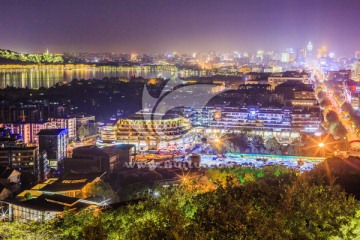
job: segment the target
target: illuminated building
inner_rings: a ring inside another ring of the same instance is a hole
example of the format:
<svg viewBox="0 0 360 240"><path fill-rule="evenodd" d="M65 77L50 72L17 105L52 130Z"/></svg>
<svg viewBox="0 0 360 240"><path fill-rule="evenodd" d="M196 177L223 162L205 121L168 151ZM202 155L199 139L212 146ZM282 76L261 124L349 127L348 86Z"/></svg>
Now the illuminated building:
<svg viewBox="0 0 360 240"><path fill-rule="evenodd" d="M287 51L287 52L289 55L289 62L294 62L295 60L295 53L293 49L292 48L288 48Z"/></svg>
<svg viewBox="0 0 360 240"><path fill-rule="evenodd" d="M218 129L224 132L234 132L249 129L254 132L258 132L264 134L276 135L281 136L298 137L300 132L315 132L319 129L320 121L319 112L317 111L312 112L302 108L260 108L256 106L252 106L239 108L235 107L226 107L221 110L221 118L213 120L210 126L213 129Z"/></svg>
<svg viewBox="0 0 360 240"><path fill-rule="evenodd" d="M74 117L64 117L60 118L49 118L48 121L49 121L48 125L48 129L67 129L68 133L67 132L69 140L70 139L74 139L77 137L76 128L76 118Z"/></svg>
<svg viewBox="0 0 360 240"><path fill-rule="evenodd" d="M307 46L306 51L306 58L308 59L312 59L313 57L313 44L310 42L312 41L310 41Z"/></svg>
<svg viewBox="0 0 360 240"><path fill-rule="evenodd" d="M155 114L153 117L159 117L161 119L151 120L151 113L144 112L140 112L123 119L119 119L113 126L104 126L101 130L101 140L105 143L124 143L136 145L140 150L185 147L185 148L191 145L194 141L196 137L191 128L191 122L187 119L174 114L158 115Z"/></svg>
<svg viewBox="0 0 360 240"><path fill-rule="evenodd" d="M44 222L63 215L65 211L69 210L75 213L83 209L93 210L111 203L111 199L107 198L107 196L89 197L89 186L94 183L100 181L104 173L91 173L89 174L69 174L61 178L49 179L43 183L37 185L32 188L21 193L17 197L17 201L0 201L0 207L4 210L4 220L9 221L13 221L15 220L25 222L33 221ZM25 196L27 193L31 193L32 198L27 200Z"/></svg>
<svg viewBox="0 0 360 240"><path fill-rule="evenodd" d="M296 60L299 62L301 62L305 60L306 58L306 50L303 48L299 49L298 48L297 53Z"/></svg>
<svg viewBox="0 0 360 240"><path fill-rule="evenodd" d="M317 57L320 58L327 58L328 56L328 52L326 47L324 45L322 48L318 49L318 52Z"/></svg>
<svg viewBox="0 0 360 240"><path fill-rule="evenodd" d="M351 104L351 105L356 111L360 110L359 108L360 104L359 93L360 95L360 85L359 83L352 80L347 80L343 82L343 93L344 101L345 101Z"/></svg>
<svg viewBox="0 0 360 240"><path fill-rule="evenodd" d="M309 76L306 74L304 74L296 72L286 72L282 73L275 73L268 77L268 84L272 85L271 86L271 89L275 89L275 87L283 83L290 81L299 81L305 84L309 84Z"/></svg>
<svg viewBox="0 0 360 240"><path fill-rule="evenodd" d="M4 220L9 221L13 221L28 222L33 221L42 222L46 221L62 216L66 210L64 209L69 208L74 212L90 206L88 204L84 203L78 198L67 197L59 195L46 195L44 194L39 197L17 202L9 201L5 201L0 202L2 208L6 209L6 214L4 214Z"/></svg>
<svg viewBox="0 0 360 240"><path fill-rule="evenodd" d="M354 73L354 80L355 80L359 81L360 77L360 61L356 61L353 65L353 69L352 69Z"/></svg>
<svg viewBox="0 0 360 240"><path fill-rule="evenodd" d="M314 106L318 104L317 100L316 99L308 98L296 98L291 100L290 100L292 105L295 107L299 106L306 107Z"/></svg>
<svg viewBox="0 0 360 240"><path fill-rule="evenodd" d="M23 142L27 144L36 143L38 143L38 139L37 134L40 130L49 128L47 122L40 122L38 123L4 123L3 126L9 129L11 129L14 134L18 134L22 136Z"/></svg>
<svg viewBox="0 0 360 240"><path fill-rule="evenodd" d="M88 125L95 122L95 116L91 115L82 114L78 114L74 116L76 119L76 129L77 129L81 126L90 126Z"/></svg>
<svg viewBox="0 0 360 240"><path fill-rule="evenodd" d="M31 124L29 123L5 123L4 122L3 127L10 129L12 132L12 133L21 135L22 137L23 142L27 144L32 142L32 140L35 140L33 135L30 133L32 133L31 128Z"/></svg>
<svg viewBox="0 0 360 240"><path fill-rule="evenodd" d="M133 61L134 62L138 61L138 54L136 53L131 53L130 57L130 61Z"/></svg>
<svg viewBox="0 0 360 240"><path fill-rule="evenodd" d="M290 62L290 54L286 52L287 53L282 53L281 56L281 62L287 63Z"/></svg>
<svg viewBox="0 0 360 240"><path fill-rule="evenodd" d="M356 51L354 55L354 57L356 60L360 60L360 51Z"/></svg>
<svg viewBox="0 0 360 240"><path fill-rule="evenodd" d="M352 74L351 70L340 70L338 71L329 71L328 70L326 79L329 81L335 81L342 82L344 81L352 78Z"/></svg>
<svg viewBox="0 0 360 240"><path fill-rule="evenodd" d="M311 89L307 90L303 89L305 90L294 90L294 98L290 100L293 106L295 107L300 106L307 107L314 106L318 104L317 100L316 100L314 91Z"/></svg>
<svg viewBox="0 0 360 240"><path fill-rule="evenodd" d="M34 175L37 175L38 169L37 170L38 152L38 148L36 147L29 147L24 145L22 146L10 147L4 148L0 148L0 167L10 167L22 172L30 173Z"/></svg>
<svg viewBox="0 0 360 240"><path fill-rule="evenodd" d="M85 173L87 174L71 173L66 175L58 179L50 184L48 184L39 190L41 193L51 195L61 195L69 197L81 197L86 194L87 191L90 184L100 181L105 172L96 173Z"/></svg>
<svg viewBox="0 0 360 240"><path fill-rule="evenodd" d="M63 159L67 156L67 146L68 142L67 133L67 129L43 129L38 133L39 139L39 148L40 152L46 152L47 158L49 162L49 166L56 169L59 167L61 167Z"/></svg>
<svg viewBox="0 0 360 240"><path fill-rule="evenodd" d="M258 50L256 54L256 58L261 61L264 59L264 51L262 50Z"/></svg>

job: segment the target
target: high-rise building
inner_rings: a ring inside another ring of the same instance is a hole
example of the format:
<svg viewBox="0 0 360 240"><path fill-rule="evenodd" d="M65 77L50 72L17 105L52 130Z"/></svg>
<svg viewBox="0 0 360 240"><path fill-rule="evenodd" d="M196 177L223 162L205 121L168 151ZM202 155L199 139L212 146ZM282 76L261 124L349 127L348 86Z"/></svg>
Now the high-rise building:
<svg viewBox="0 0 360 240"><path fill-rule="evenodd" d="M318 49L318 58L327 58L328 56L328 52L326 47L324 45L322 48Z"/></svg>
<svg viewBox="0 0 360 240"><path fill-rule="evenodd" d="M313 56L313 44L310 42L312 41L310 41L307 46L306 51L306 57L307 59L311 59Z"/></svg>
<svg viewBox="0 0 360 240"><path fill-rule="evenodd" d="M67 129L43 129L38 133L39 139L39 151L42 153L46 152L46 154L50 168L58 168L62 166L62 162L63 160L67 155L67 146L68 144Z"/></svg>
<svg viewBox="0 0 360 240"><path fill-rule="evenodd" d="M353 75L354 80L359 81L360 73L360 61L358 61L353 64L353 69L352 69L354 74Z"/></svg>
<svg viewBox="0 0 360 240"><path fill-rule="evenodd" d="M283 53L281 55L281 62L285 62L286 63L290 61L290 54L287 52Z"/></svg>
<svg viewBox="0 0 360 240"><path fill-rule="evenodd" d="M306 58L306 50L303 48L297 50L296 61L299 62L304 61Z"/></svg>
<svg viewBox="0 0 360 240"><path fill-rule="evenodd" d="M356 51L354 57L356 58L354 59L360 60L360 51Z"/></svg>

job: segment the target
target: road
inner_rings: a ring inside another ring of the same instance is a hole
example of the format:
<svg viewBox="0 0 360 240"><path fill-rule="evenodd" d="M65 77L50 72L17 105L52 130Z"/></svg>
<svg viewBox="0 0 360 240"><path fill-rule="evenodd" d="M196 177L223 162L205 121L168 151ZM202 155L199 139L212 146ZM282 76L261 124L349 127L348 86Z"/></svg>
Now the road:
<svg viewBox="0 0 360 240"><path fill-rule="evenodd" d="M320 81L320 86L318 85L317 84L316 89L320 88L324 89L325 92L332 105L328 107L323 110L324 117L324 119L327 113L327 112L331 110L335 112L337 115L340 121L347 131L346 137L348 142L359 140L360 138L356 132L355 130L355 126L351 123L351 120L348 115L341 110L341 107L344 102L340 97L334 94L334 89L330 89L325 83L326 79L324 75L325 74L319 74L321 73L315 71L314 78ZM356 144L351 144L351 148L354 149L360 149L360 143L354 143Z"/></svg>
<svg viewBox="0 0 360 240"><path fill-rule="evenodd" d="M223 157L219 157L216 155L210 155L200 154L201 158L201 167L210 167L227 166L236 165L256 167L262 167L270 165L282 165L290 168L294 168L299 170L302 172L311 170L317 164L321 163L325 159L323 158L295 156L268 155L258 154L247 154L233 153L229 153Z"/></svg>

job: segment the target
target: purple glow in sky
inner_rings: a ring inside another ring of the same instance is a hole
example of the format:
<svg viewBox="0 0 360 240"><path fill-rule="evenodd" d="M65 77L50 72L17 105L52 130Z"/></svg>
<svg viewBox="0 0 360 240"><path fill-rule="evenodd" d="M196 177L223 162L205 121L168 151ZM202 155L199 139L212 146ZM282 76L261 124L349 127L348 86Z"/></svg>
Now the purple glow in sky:
<svg viewBox="0 0 360 240"><path fill-rule="evenodd" d="M307 42L311 40L316 48L326 45L332 50L339 54L351 54L356 50L360 50L360 33L358 13L360 9L360 0L198 0L53 0L49 1L39 0L0 0L0 48L26 52L43 52L48 48L53 52L62 52L66 51L77 52L146 52L150 53L172 51L184 52L207 51L230 52L235 51L254 51L259 48L280 51L290 47L297 48L305 47Z"/></svg>

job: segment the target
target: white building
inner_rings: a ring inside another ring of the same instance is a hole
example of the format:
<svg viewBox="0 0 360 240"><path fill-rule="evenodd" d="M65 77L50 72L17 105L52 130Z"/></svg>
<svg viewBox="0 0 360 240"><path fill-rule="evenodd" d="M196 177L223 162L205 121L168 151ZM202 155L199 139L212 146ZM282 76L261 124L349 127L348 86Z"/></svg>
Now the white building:
<svg viewBox="0 0 360 240"><path fill-rule="evenodd" d="M77 136L76 122L76 118L74 117L65 117L63 118L49 118L48 120L49 122L48 129L67 129L68 131L68 139L75 139Z"/></svg>
<svg viewBox="0 0 360 240"><path fill-rule="evenodd" d="M23 138L23 142L27 144L37 144L38 142L38 138L37 134L40 130L49 128L49 124L46 122L42 122L40 123L5 123L4 122L3 127L10 129L11 129L13 134L20 134Z"/></svg>
<svg viewBox="0 0 360 240"><path fill-rule="evenodd" d="M268 77L268 84L272 85L271 86L271 89L275 89L275 87L279 85L288 81L299 81L305 84L309 84L309 76L306 74L302 74L295 72L286 72L282 73L272 74L272 75Z"/></svg>

